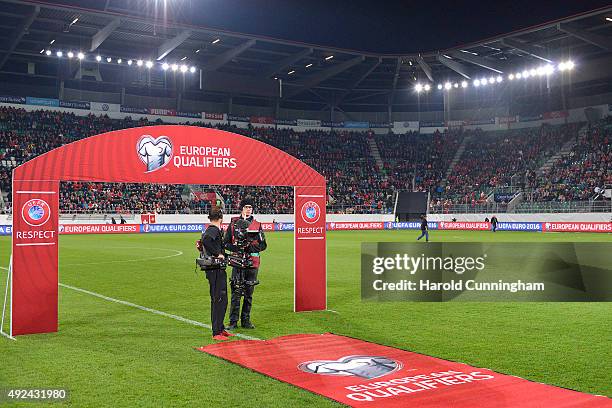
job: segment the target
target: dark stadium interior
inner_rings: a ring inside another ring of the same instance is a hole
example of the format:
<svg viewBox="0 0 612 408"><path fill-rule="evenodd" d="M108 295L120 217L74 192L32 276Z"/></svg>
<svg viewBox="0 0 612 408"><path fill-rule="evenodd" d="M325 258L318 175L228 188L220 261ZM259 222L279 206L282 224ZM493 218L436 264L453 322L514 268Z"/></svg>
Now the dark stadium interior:
<svg viewBox="0 0 612 408"><path fill-rule="evenodd" d="M466 44L445 49L424 49L419 52L397 53L359 51L359 40L343 47L311 44L286 36L272 29L251 34L238 33L229 26L212 26L208 20L186 15L193 3L171 4L164 15L143 1L68 1L66 6L56 2L0 1L2 48L0 52L0 95L118 104L135 115L114 120L97 112L72 113L0 107L0 187L4 212L10 211L11 169L27 160L68 142L107 131L167 122L141 119L137 112L150 108L196 116L206 111L227 114L228 124L211 123L187 117L182 123L228 130L261 140L294 155L325 175L328 181L328 208L333 213L391 213L396 190L429 191L431 212L473 212L477 209L507 210L506 205L520 190L524 200L511 210L598 210L599 191L612 184L611 122L603 115L586 120L486 132L463 124L492 124L498 117L543 119L548 113L612 103L612 8L586 2L535 15L519 23L510 16L491 31L475 29L460 42ZM231 209L245 192L241 186L171 186L105 185L74 183L63 185L61 207L65 213L90 212L102 213L156 211L170 213L205 212L208 204L192 193L202 190L217 190ZM292 213L291 191L284 187L257 189L259 212ZM528 81L511 81L514 72L527 72L571 60L579 68ZM430 135L407 129L401 136L390 132L391 123L417 121L422 126L441 126ZM292 130L279 125L299 118L329 123L333 129ZM230 118L274 118L272 127L237 126ZM370 124L371 130L336 129L333 125L349 121ZM152 61L148 68L127 66L132 61ZM316 1L302 11L318 13ZM494 195L507 193L505 199L493 200ZM346 30L341 23L335 30Z"/></svg>

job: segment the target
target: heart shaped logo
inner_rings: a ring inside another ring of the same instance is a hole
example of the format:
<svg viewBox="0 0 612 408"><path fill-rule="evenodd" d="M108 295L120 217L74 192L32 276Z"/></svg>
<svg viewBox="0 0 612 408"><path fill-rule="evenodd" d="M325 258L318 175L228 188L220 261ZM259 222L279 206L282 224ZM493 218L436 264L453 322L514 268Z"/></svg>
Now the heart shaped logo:
<svg viewBox="0 0 612 408"><path fill-rule="evenodd" d="M146 172L151 172L162 168L170 162L172 155L172 143L167 136L161 136L157 138L154 138L150 135L143 135L139 140L137 144L137 152L141 161L145 164L147 168Z"/></svg>
<svg viewBox="0 0 612 408"><path fill-rule="evenodd" d="M378 378L396 372L402 368L402 364L386 357L380 356L373 356L358 355L354 356L348 356L342 357L337 360L319 360L304 362L297 366L302 371L313 374L340 376L354 376L369 379Z"/></svg>

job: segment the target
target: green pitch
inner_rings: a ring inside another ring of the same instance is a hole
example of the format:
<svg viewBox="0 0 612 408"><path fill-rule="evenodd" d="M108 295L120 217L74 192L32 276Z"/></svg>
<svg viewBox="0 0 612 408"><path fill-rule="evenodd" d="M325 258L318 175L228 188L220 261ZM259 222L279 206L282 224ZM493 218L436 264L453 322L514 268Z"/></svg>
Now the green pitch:
<svg viewBox="0 0 612 408"><path fill-rule="evenodd" d="M60 241L60 282L65 285L59 288L60 333L18 337L16 343L0 336L0 387L65 387L71 391L69 404L79 407L115 406L243 406L256 407L339 406L334 402L193 350L212 341L210 330L72 289L78 288L206 324L210 323L208 287L206 279L193 268L195 234L152 234L148 235L93 235L61 236ZM328 234L328 305L331 311L293 314L293 233L268 233L269 250L263 254L259 285L255 290L252 320L258 329L239 332L262 339L294 333L332 332L439 357L551 384L597 394L612 395L611 374L612 303L362 303L360 299L360 243L364 241L414 241L418 231L377 231L373 232L333 232ZM610 234L546 234L526 232L492 232L431 231L432 241L612 241ZM0 241L0 265L8 266L10 239L4 236ZM0 271L3 296L6 270Z"/></svg>

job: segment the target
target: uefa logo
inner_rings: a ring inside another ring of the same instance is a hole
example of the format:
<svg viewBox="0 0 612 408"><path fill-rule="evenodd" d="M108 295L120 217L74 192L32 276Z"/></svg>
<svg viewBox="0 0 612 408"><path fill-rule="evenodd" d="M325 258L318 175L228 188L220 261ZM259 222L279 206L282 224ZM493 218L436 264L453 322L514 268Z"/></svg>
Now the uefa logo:
<svg viewBox="0 0 612 408"><path fill-rule="evenodd" d="M401 369L402 365L401 363L386 357L378 356L373 356L358 355L354 356L348 356L342 357L337 360L319 360L304 362L297 366L302 371L313 374L337 376L353 376L368 379L373 379L388 375Z"/></svg>
<svg viewBox="0 0 612 408"><path fill-rule="evenodd" d="M146 172L151 172L159 169L167 165L170 161L173 153L172 149L173 149L170 139L166 136L162 136L155 138L149 135L143 135L138 141L136 149L140 159L146 166Z"/></svg>
<svg viewBox="0 0 612 408"><path fill-rule="evenodd" d="M31 226L38 227L43 225L50 219L51 211L49 204L45 201L41 199L30 199L23 205L21 213L22 214L22 218L27 224Z"/></svg>
<svg viewBox="0 0 612 408"><path fill-rule="evenodd" d="M308 201L302 206L301 211L301 215L303 220L307 223L311 224L316 223L319 219L321 214L321 210L319 206L316 202L312 201Z"/></svg>

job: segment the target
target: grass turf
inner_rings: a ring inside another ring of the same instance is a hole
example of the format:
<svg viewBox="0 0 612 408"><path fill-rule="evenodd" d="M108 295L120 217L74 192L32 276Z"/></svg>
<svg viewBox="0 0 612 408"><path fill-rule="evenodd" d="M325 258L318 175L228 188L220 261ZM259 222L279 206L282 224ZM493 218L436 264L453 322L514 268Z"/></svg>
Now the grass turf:
<svg viewBox="0 0 612 408"><path fill-rule="evenodd" d="M612 337L612 304L604 303L375 303L360 301L360 242L414 241L417 231L369 231L365 232L332 232L328 234L328 306L332 311L293 314L293 234L280 232L267 234L270 249L263 254L260 276L262 284L256 288L252 318L258 329L243 332L253 337L268 338L287 334L332 332L486 368L532 380L602 395L612 395L610 341ZM68 404L75 406L279 406L340 406L334 402L191 349L211 342L209 330L105 300L64 287L59 288L60 333L18 337L16 343L0 336L0 386L23 387L67 387L71 393ZM69 285L205 323L210 323L208 286L204 277L193 270L195 234L152 234L148 235L77 235L60 237L60 282ZM610 234L545 234L529 232L496 232L431 231L432 241L534 242L547 241L612 241ZM0 240L0 263L7 266L10 250L10 239L3 236ZM1 284L5 283L6 271L0 270Z"/></svg>

